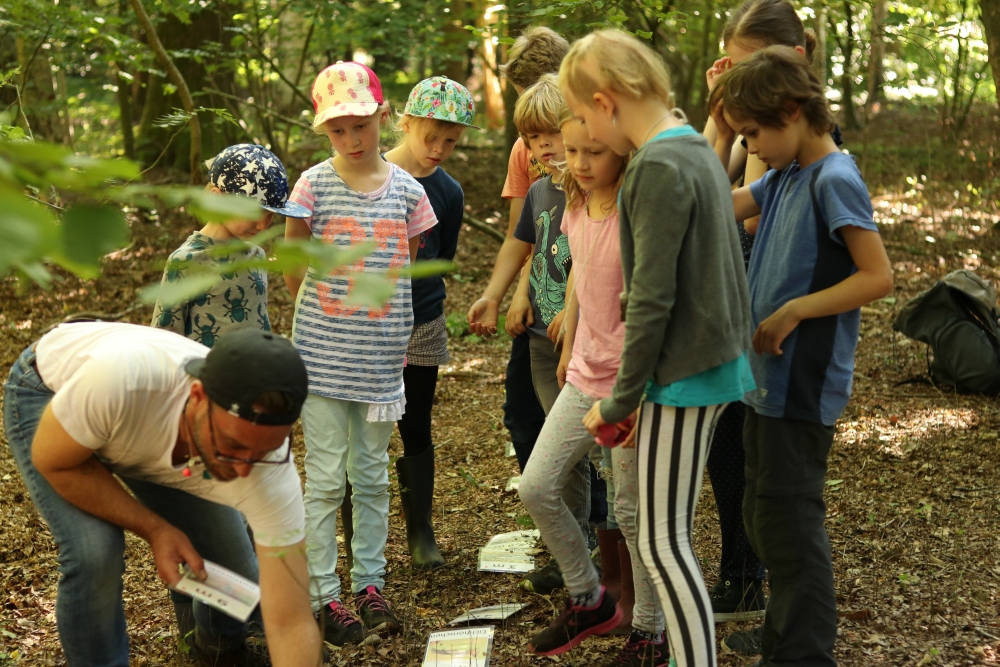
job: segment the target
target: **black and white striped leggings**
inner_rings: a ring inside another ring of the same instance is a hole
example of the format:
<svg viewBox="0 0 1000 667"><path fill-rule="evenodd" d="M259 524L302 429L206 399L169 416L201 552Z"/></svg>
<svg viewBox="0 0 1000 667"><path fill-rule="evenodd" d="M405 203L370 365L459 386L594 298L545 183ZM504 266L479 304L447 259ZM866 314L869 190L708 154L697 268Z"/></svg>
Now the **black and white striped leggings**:
<svg viewBox="0 0 1000 667"><path fill-rule="evenodd" d="M639 510L638 548L642 559L656 588L665 616L671 651L678 667L716 667L715 630L711 605L691 539L694 514L698 500L712 432L726 404L681 408L644 402L641 409L637 439Z"/></svg>

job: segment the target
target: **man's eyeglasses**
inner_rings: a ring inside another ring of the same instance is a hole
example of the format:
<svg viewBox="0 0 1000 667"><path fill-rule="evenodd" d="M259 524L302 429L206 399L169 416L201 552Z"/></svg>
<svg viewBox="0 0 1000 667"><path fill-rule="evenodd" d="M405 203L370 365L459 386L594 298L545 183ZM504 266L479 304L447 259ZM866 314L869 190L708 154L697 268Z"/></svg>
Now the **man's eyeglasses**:
<svg viewBox="0 0 1000 667"><path fill-rule="evenodd" d="M218 451L214 427L214 422L212 418L212 410L213 406L210 402L208 412L208 418L213 450L213 454L218 461L229 463L237 463L255 465L261 464L270 465L277 465L289 463L291 455L291 449L292 433L290 432L286 442L287 442L285 454L280 460L276 459L258 459L238 457L223 454ZM269 452L264 456L269 456L274 452Z"/></svg>

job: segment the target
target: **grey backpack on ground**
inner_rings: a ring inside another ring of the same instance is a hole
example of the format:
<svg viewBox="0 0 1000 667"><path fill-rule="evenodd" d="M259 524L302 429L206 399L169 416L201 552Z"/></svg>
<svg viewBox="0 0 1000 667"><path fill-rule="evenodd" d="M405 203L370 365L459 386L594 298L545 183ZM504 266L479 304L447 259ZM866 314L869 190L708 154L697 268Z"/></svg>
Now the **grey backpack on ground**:
<svg viewBox="0 0 1000 667"><path fill-rule="evenodd" d="M997 394L1000 390L1000 330L996 309L996 291L990 284L970 270L958 270L948 274L932 287L913 298L903 307L894 321L893 328L911 338L928 344L933 349L933 360L928 367L935 383L952 387L960 393Z"/></svg>

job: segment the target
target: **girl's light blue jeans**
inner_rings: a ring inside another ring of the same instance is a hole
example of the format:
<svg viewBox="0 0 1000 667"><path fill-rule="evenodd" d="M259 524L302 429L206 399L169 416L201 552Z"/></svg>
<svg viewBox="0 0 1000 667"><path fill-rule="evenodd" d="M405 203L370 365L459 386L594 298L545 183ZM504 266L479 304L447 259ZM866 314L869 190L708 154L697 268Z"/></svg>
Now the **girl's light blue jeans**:
<svg viewBox="0 0 1000 667"><path fill-rule="evenodd" d="M372 585L381 591L385 582L386 559L384 555L388 532L389 496L388 445L395 422L367 422L368 404L323 397L310 393L302 409L303 432L307 451L304 461L306 473L305 491L306 537L314 610L341 597L341 583L336 571L338 553L337 540L337 512L343 501L348 477L353 489L352 497L354 533L351 544L354 562L351 577L352 592L356 595Z"/></svg>
<svg viewBox="0 0 1000 667"><path fill-rule="evenodd" d="M34 368L35 353L32 345L15 362L4 386L4 434L32 500L48 526L58 548L59 579L56 608L57 625L67 664L71 667L128 667L129 647L122 595L125 541L123 529L81 510L63 499L34 467L31 460L31 448L40 417L53 395ZM122 479L142 503L187 534L200 555L257 581L257 565L246 531L236 510L192 496L182 491L132 479ZM198 646L205 651L226 651L242 644L246 634L245 624L196 601L194 608ZM176 604L189 603L190 598L171 592Z"/></svg>

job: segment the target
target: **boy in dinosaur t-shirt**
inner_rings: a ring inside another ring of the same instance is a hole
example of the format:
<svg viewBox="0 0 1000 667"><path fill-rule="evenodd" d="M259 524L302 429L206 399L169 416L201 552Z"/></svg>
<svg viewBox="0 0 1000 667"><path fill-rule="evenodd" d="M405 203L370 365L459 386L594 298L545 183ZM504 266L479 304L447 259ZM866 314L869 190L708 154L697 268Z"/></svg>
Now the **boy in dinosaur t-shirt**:
<svg viewBox="0 0 1000 667"><path fill-rule="evenodd" d="M550 175L533 184L528 191L523 209L514 233L515 238L533 245L528 286L528 297L531 306L533 323L528 326L532 379L535 390L547 415L560 391L556 373L560 355L549 336L549 325L560 326L557 318L564 308L568 275L572 264L567 236L560 229L565 206L565 194Z"/></svg>

